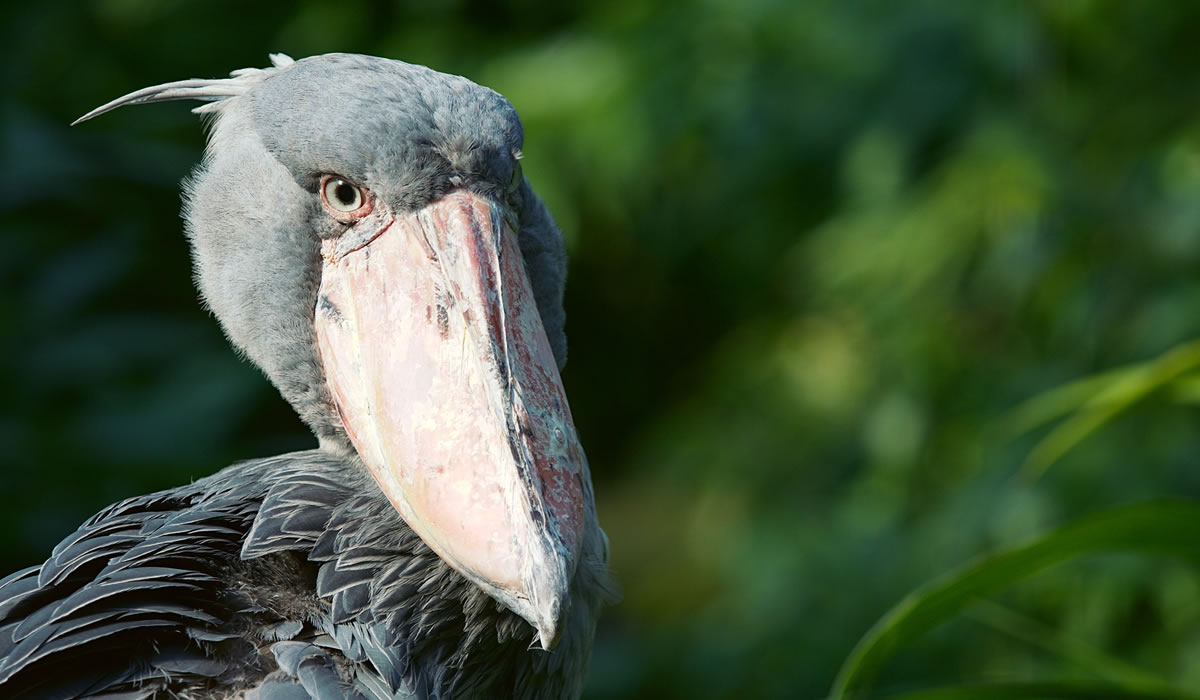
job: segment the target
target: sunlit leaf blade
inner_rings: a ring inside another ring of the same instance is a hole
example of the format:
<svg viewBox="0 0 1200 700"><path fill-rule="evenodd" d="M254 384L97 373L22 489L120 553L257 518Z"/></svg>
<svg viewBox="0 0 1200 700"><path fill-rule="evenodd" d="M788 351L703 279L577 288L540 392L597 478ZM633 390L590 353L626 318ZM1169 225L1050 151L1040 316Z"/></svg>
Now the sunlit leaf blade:
<svg viewBox="0 0 1200 700"><path fill-rule="evenodd" d="M1078 412L1053 430L1032 449L1021 468L1021 476L1028 481L1033 481L1041 477L1049 468L1069 451L1120 413L1141 396L1119 403L1106 403L1091 409Z"/></svg>
<svg viewBox="0 0 1200 700"><path fill-rule="evenodd" d="M995 432L1005 438L1013 438L1043 426L1078 410L1089 403L1106 388L1129 373L1138 371L1141 366L1123 367L1082 378L1043 392L1024 401L1015 407L992 428Z"/></svg>
<svg viewBox="0 0 1200 700"><path fill-rule="evenodd" d="M1160 388L1173 384L1182 376L1200 366L1200 340L1178 346L1149 362L1108 372L1072 383L1045 393L1026 402L1017 408L1001 428L1009 434L1018 434L1075 411L1035 446L1020 470L1026 479L1036 479L1074 447L1118 415Z"/></svg>
<svg viewBox="0 0 1200 700"><path fill-rule="evenodd" d="M1023 700L1094 700L1101 697L1110 700L1194 700L1197 695L1181 691L1147 691L1129 690L1114 684L1082 681L1049 681L1032 683L1021 682L963 685L922 691L889 697L889 700L1007 700L1014 697Z"/></svg>
<svg viewBox="0 0 1200 700"><path fill-rule="evenodd" d="M1182 377L1172 382L1169 388L1171 399L1177 402L1187 404L1200 404L1200 374L1193 373Z"/></svg>
<svg viewBox="0 0 1200 700"><path fill-rule="evenodd" d="M839 699L861 697L877 673L897 649L909 644L937 625L948 620L977 598L995 593L1045 568L1069 559L1092 553L1114 551L1166 554L1189 557L1200 556L1200 538L1195 537L1200 519L1200 503L1178 502L1160 502L1116 508L1091 515L1064 526L1021 547L987 556L957 571L940 578L909 594L879 620L855 646L839 672L830 695Z"/></svg>

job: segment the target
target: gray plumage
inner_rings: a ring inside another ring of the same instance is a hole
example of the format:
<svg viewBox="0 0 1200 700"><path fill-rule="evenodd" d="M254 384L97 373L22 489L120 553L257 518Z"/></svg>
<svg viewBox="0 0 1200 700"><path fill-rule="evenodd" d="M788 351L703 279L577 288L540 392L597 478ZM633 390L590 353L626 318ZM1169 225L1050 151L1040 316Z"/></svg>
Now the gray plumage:
<svg viewBox="0 0 1200 700"><path fill-rule="evenodd" d="M261 368L318 436L322 448L235 465L185 487L123 501L100 512L57 546L45 564L15 573L0 582L0 696L17 698L144 697L332 698L573 697L581 692L598 611L615 596L606 568L607 544L593 517L584 538L563 636L553 651L534 650L535 630L441 560L402 520L371 478L350 443L324 383L311 320L319 281L319 242L338 233L313 196L320 173L336 172L364 183L398 210L416 210L456 186L503 198L523 142L521 123L506 99L465 79L394 61L353 55L328 55L295 62L274 55L275 68L236 71L231 79L183 81L137 92L83 117L137 102L198 98L217 100L197 109L215 117L203 163L187 185L186 219L201 294L234 345ZM519 220L518 240L543 322L560 367L566 356L562 294L566 265L562 238L541 201L524 179L510 200Z"/></svg>
<svg viewBox="0 0 1200 700"><path fill-rule="evenodd" d="M340 232L313 197L320 173L333 172L372 185L377 194L401 209L416 209L461 183L484 194L497 194L509 180L523 141L523 129L514 108L499 94L462 78L395 61L355 55L330 54L259 71L240 72L232 80L244 88L244 95L199 108L216 116L204 162L186 187L186 216L200 292L234 344L260 366L321 440L347 444L322 380L310 318L319 282L319 241ZM565 314L561 306L567 253L560 232L527 181L522 182L516 200L520 242L543 322L560 367L566 360Z"/></svg>

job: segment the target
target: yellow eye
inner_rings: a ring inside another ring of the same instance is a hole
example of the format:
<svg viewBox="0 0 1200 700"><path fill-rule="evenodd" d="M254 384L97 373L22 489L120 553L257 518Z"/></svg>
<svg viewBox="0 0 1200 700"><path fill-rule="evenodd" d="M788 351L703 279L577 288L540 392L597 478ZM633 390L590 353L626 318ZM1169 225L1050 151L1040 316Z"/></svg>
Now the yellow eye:
<svg viewBox="0 0 1200 700"><path fill-rule="evenodd" d="M512 176L506 188L506 192L510 194L516 191L520 186L523 180L523 175L521 165L519 161L517 161L514 166Z"/></svg>
<svg viewBox="0 0 1200 700"><path fill-rule="evenodd" d="M323 185L322 195L329 207L339 212L348 213L353 212L362 207L365 200L362 190L349 182L339 178L328 178Z"/></svg>

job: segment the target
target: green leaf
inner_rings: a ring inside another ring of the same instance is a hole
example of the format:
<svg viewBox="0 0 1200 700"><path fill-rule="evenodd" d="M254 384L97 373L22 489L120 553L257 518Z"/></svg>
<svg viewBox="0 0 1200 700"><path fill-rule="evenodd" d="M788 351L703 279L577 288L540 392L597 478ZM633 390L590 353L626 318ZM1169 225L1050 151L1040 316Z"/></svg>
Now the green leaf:
<svg viewBox="0 0 1200 700"><path fill-rule="evenodd" d="M1115 417L1159 389L1173 384L1182 376L1200 366L1200 341L1193 341L1178 346L1149 362L1114 370L1052 390L1030 400L1015 409L1002 428L1006 432L1017 434L1074 411L1033 448L1021 469L1024 478L1035 480L1073 448Z"/></svg>
<svg viewBox="0 0 1200 700"><path fill-rule="evenodd" d="M1183 376L1171 383L1169 390L1170 398L1175 401L1180 403L1193 405L1200 404L1200 374L1193 373L1185 376Z"/></svg>
<svg viewBox="0 0 1200 700"><path fill-rule="evenodd" d="M977 599L1004 589L1045 568L1072 558L1100 552L1122 551L1194 557L1200 555L1200 539L1195 536L1200 519L1200 502L1161 502L1129 506L1103 511L1075 521L1018 548L989 555L957 571L929 583L908 595L880 619L857 644L844 663L834 683L830 697L841 699L862 697L874 677L896 650L912 642L934 627L948 620Z"/></svg>
<svg viewBox="0 0 1200 700"><path fill-rule="evenodd" d="M1011 439L1041 427L1078 410L1092 401L1107 387L1140 370L1140 365L1122 367L1095 374L1049 389L1022 402L990 428L1002 438Z"/></svg>

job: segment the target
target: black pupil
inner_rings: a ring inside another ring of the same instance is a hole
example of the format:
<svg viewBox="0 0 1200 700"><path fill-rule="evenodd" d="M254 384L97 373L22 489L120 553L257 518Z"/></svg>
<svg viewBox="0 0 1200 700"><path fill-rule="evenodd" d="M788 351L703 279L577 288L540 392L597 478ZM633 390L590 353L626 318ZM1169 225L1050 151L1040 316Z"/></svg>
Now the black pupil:
<svg viewBox="0 0 1200 700"><path fill-rule="evenodd" d="M335 185L334 194L339 203L348 206L354 204L356 197L356 191L353 186L343 181Z"/></svg>

